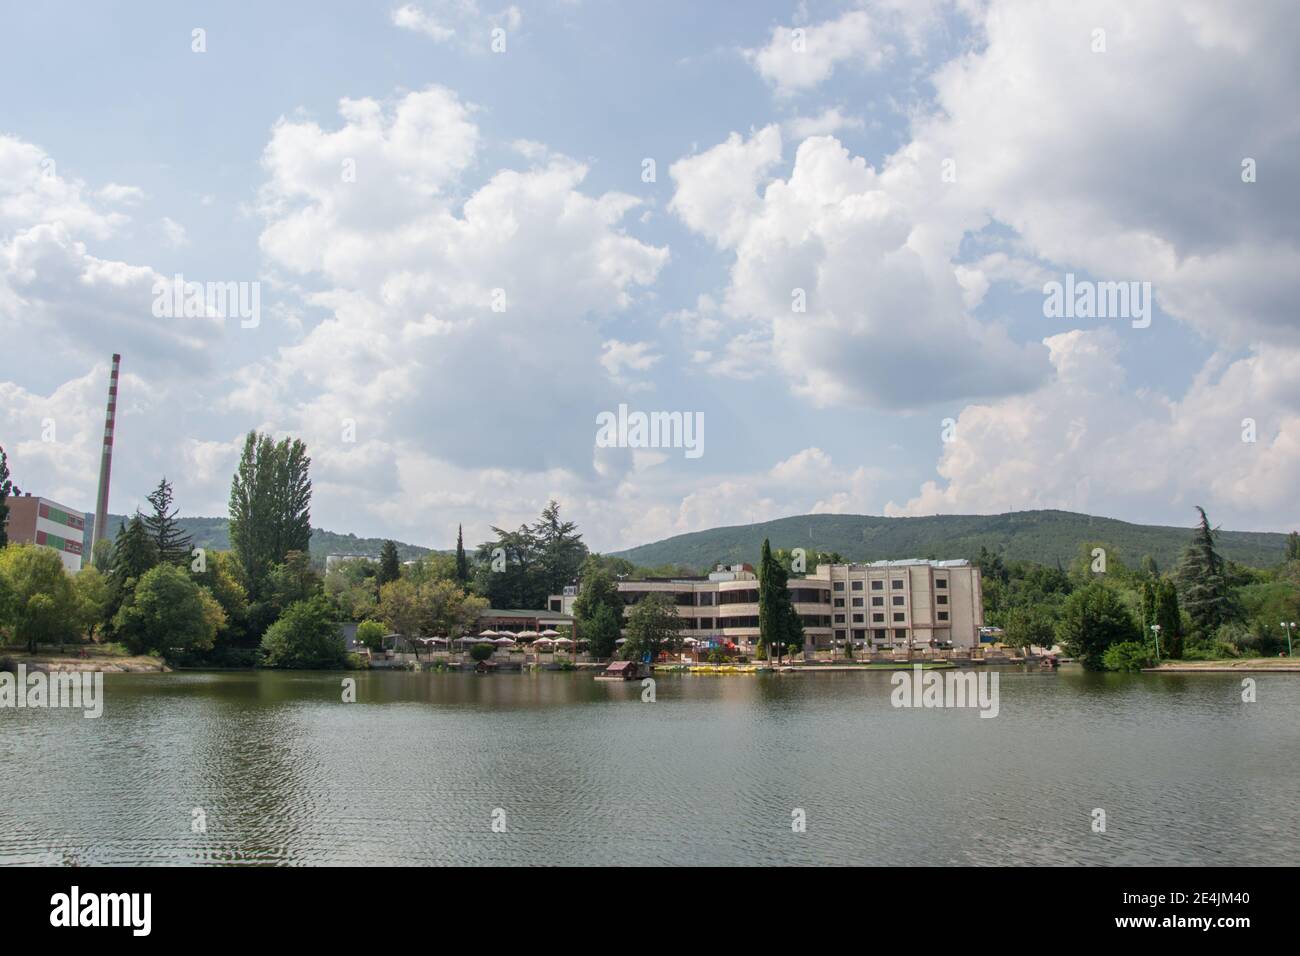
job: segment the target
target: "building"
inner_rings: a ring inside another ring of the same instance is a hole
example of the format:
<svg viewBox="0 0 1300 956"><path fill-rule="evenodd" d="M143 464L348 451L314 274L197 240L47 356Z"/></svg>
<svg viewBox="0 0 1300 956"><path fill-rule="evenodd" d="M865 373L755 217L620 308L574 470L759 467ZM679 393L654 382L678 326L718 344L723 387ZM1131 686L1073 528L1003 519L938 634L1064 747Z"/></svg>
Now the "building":
<svg viewBox="0 0 1300 956"><path fill-rule="evenodd" d="M58 551L66 569L74 573L81 569L85 531L85 517L83 512L48 499L27 495L7 499L9 513L6 529L9 541L13 543L32 543L52 548Z"/></svg>
<svg viewBox="0 0 1300 956"><path fill-rule="evenodd" d="M361 560L376 564L380 561L378 558L370 555L347 553L332 553L326 555L325 562L325 569L327 572L333 569L343 562Z"/></svg>
<svg viewBox="0 0 1300 956"><path fill-rule="evenodd" d="M967 561L932 561L919 559L858 564L819 565L814 573L789 579L788 585L796 612L804 624L807 652L852 640L858 646L875 650L979 647L983 612L979 569ZM683 631L707 645L733 644L752 652L759 636L757 575L749 564L720 567L707 576L619 581L618 586L626 610L653 592L668 595L676 605ZM563 597L551 597L552 606Z"/></svg>

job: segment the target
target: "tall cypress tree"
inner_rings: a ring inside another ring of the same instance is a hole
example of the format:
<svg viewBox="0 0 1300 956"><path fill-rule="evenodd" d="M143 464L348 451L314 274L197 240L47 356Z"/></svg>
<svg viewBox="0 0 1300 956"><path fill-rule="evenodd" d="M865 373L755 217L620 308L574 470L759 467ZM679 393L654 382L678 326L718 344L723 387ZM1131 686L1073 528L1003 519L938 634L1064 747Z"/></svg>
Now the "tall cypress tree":
<svg viewBox="0 0 1300 956"><path fill-rule="evenodd" d="M1167 657L1177 659L1183 656L1183 636L1180 611L1176 587L1172 581L1166 579L1160 581L1155 587L1154 616L1154 623L1160 625L1160 637L1162 652Z"/></svg>
<svg viewBox="0 0 1300 956"><path fill-rule="evenodd" d="M769 659L774 649L779 664L788 645L803 643L803 628L790 596L788 585L788 575L783 565L773 558L769 540L765 539L762 548L758 578L759 604L759 646L764 649Z"/></svg>
<svg viewBox="0 0 1300 956"><path fill-rule="evenodd" d="M463 544L463 525L458 525L458 534L456 548L456 553L455 576L458 583L463 587L469 582L469 568L467 558Z"/></svg>
<svg viewBox="0 0 1300 956"><path fill-rule="evenodd" d="M143 521L148 534L152 540L159 563L185 564L191 555L192 539L182 531L176 519L179 509L172 509L173 497L172 486L164 477L147 499L153 507L153 513L144 517Z"/></svg>
<svg viewBox="0 0 1300 956"><path fill-rule="evenodd" d="M4 449L0 446L0 548L7 546L7 538L6 523L8 519L9 507L6 499L12 494L16 496L20 491L12 486L7 461L7 456Z"/></svg>

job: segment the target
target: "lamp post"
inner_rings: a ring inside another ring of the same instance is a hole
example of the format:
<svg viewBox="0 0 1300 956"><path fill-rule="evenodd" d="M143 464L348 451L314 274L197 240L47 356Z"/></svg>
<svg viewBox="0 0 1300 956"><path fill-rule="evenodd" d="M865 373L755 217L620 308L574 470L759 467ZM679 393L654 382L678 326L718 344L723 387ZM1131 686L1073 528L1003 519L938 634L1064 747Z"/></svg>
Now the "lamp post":
<svg viewBox="0 0 1300 956"><path fill-rule="evenodd" d="M1160 654L1159 637L1162 625L1156 624L1151 625L1151 629L1154 635L1157 662L1160 662Z"/></svg>
<svg viewBox="0 0 1300 956"><path fill-rule="evenodd" d="M1296 626L1296 622L1280 622L1280 626L1286 631L1288 651L1288 658L1292 657L1292 632Z"/></svg>

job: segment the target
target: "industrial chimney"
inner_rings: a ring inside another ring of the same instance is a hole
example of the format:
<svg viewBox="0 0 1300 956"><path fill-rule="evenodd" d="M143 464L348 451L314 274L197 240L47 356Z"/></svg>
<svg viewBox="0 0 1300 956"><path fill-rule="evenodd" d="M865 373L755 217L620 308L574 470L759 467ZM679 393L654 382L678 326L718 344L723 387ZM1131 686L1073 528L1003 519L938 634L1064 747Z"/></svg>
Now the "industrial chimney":
<svg viewBox="0 0 1300 956"><path fill-rule="evenodd" d="M108 505L115 413L117 401L120 355L115 353L112 358L101 463L94 526L91 547L97 542L107 536Z"/></svg>

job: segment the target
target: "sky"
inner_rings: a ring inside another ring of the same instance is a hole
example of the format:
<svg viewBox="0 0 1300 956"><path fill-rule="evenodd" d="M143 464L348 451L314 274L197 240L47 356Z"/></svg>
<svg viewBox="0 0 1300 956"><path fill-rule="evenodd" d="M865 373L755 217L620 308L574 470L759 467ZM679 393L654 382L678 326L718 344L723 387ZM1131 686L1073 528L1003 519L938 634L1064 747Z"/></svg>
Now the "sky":
<svg viewBox="0 0 1300 956"><path fill-rule="evenodd" d="M1300 526L1300 107L1300 19L1291 2L910 0L640 4L580 0L94 4L5 2L0 37L0 442L22 489L93 511L110 355L123 354L110 510L130 513L165 475L184 515L223 515L242 438L251 429L303 438L313 459L313 525L443 548L531 520L554 498L595 550L612 551L690 531L813 512L915 515L1059 508L1147 523L1192 525L1199 504L1225 529L1287 531ZM599 419L626 412L679 412L702 427L696 449L601 440ZM1134 297L1087 314L1050 308L1049 288L1121 283ZM188 310L169 293L178 280L202 302ZM210 292L230 287L245 297L221 303Z"/></svg>

